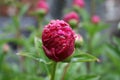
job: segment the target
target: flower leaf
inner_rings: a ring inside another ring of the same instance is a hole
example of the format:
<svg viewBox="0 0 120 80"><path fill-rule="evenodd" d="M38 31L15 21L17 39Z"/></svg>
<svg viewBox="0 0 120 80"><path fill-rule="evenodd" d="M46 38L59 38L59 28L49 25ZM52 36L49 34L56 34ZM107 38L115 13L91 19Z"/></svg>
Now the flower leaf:
<svg viewBox="0 0 120 80"><path fill-rule="evenodd" d="M78 50L76 55L76 52L74 53L75 55L73 55L73 56L69 58L62 62L90 62L95 61L99 62L100 60L94 56L90 54L83 52L79 54L78 55Z"/></svg>
<svg viewBox="0 0 120 80"><path fill-rule="evenodd" d="M19 17L23 16L27 11L28 10L30 5L27 4L27 5L21 7L19 14Z"/></svg>
<svg viewBox="0 0 120 80"><path fill-rule="evenodd" d="M99 63L99 59L94 56L87 53L85 54L81 54L73 56L73 58L71 58L71 62L85 62L98 61Z"/></svg>
<svg viewBox="0 0 120 80"><path fill-rule="evenodd" d="M25 52L20 52L16 54L18 55L28 57L40 62L45 64L49 64L53 63L49 61L50 62L48 62L43 59L38 57L38 58L33 55L33 53Z"/></svg>
<svg viewBox="0 0 120 80"><path fill-rule="evenodd" d="M100 79L100 75L83 75L79 77L74 80L99 80Z"/></svg>
<svg viewBox="0 0 120 80"><path fill-rule="evenodd" d="M47 58L43 50L42 45L42 40L39 38L35 37L34 40L35 47L37 52L40 57L48 62L51 60Z"/></svg>

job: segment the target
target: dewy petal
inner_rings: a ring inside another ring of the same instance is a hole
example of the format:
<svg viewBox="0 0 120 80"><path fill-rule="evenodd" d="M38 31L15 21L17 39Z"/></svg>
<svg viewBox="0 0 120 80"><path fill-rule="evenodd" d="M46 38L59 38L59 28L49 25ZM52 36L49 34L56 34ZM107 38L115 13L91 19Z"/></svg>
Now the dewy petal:
<svg viewBox="0 0 120 80"><path fill-rule="evenodd" d="M51 50L52 54L54 57L52 58L56 61L59 61L59 59L56 55L55 50L55 48L52 48Z"/></svg>
<svg viewBox="0 0 120 80"><path fill-rule="evenodd" d="M43 45L43 50L44 50L47 56L52 57L52 53L44 46Z"/></svg>

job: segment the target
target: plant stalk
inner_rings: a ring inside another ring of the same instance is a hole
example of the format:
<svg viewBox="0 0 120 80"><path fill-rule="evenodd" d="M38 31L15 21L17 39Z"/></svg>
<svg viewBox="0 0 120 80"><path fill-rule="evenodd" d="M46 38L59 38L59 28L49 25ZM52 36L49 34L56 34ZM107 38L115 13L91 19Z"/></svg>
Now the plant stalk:
<svg viewBox="0 0 120 80"><path fill-rule="evenodd" d="M55 80L55 75L57 64L57 62L55 62L54 61L52 70L51 79L49 80Z"/></svg>
<svg viewBox="0 0 120 80"><path fill-rule="evenodd" d="M88 54L92 54L92 40L93 36L89 36L88 43ZM90 73L91 69L90 71L91 67L89 66L91 66L90 62L88 62L86 63L87 73Z"/></svg>
<svg viewBox="0 0 120 80"><path fill-rule="evenodd" d="M41 37L42 33L42 19L40 18L38 18L38 23L37 34L38 32L37 36L40 37Z"/></svg>
<svg viewBox="0 0 120 80"><path fill-rule="evenodd" d="M96 0L91 0L90 6L91 8L91 15L92 17L95 13L96 6L95 1Z"/></svg>
<svg viewBox="0 0 120 80"><path fill-rule="evenodd" d="M90 6L91 8L91 15L92 17L95 13L96 5L95 0L91 0ZM91 54L92 54L92 43L91 45L92 41L93 35L90 35L88 41L88 53ZM91 68L89 67L91 66L90 62L87 62L86 65L87 73L90 73L91 69L90 71Z"/></svg>
<svg viewBox="0 0 120 80"><path fill-rule="evenodd" d="M64 80L65 76L65 74L66 74L68 69L70 65L70 63L69 63L65 66L64 70L61 80Z"/></svg>

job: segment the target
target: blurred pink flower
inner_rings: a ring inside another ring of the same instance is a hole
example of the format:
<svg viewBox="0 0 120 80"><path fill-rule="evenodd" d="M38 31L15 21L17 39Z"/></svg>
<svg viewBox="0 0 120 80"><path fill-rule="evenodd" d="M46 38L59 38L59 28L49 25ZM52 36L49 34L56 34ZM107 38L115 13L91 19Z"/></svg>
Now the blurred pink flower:
<svg viewBox="0 0 120 80"><path fill-rule="evenodd" d="M79 22L79 15L75 12L71 12L67 14L63 17L64 21L65 21L70 24L70 25L72 28L76 28L76 27Z"/></svg>
<svg viewBox="0 0 120 80"><path fill-rule="evenodd" d="M48 5L46 1L47 0L39 0L37 6L37 10L44 10L47 14L49 10L49 9Z"/></svg>
<svg viewBox="0 0 120 80"><path fill-rule="evenodd" d="M67 14L66 14L63 19L65 19L63 20L69 23L69 21L74 19L75 20L78 22L79 22L79 17L77 13L75 12L71 12Z"/></svg>
<svg viewBox="0 0 120 80"><path fill-rule="evenodd" d="M73 6L77 6L81 8L85 7L85 1L83 0L73 0Z"/></svg>
<svg viewBox="0 0 120 80"><path fill-rule="evenodd" d="M100 17L98 15L94 15L94 17L93 15L91 19L92 23L96 24L100 22Z"/></svg>
<svg viewBox="0 0 120 80"><path fill-rule="evenodd" d="M3 52L6 53L10 50L10 48L8 44L4 44L3 47Z"/></svg>

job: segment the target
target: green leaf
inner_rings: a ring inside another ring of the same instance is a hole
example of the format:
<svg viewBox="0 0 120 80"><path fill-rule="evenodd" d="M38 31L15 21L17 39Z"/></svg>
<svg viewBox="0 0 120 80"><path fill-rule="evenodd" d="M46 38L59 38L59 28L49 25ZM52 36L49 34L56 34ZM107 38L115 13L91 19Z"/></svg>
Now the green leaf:
<svg viewBox="0 0 120 80"><path fill-rule="evenodd" d="M17 29L19 28L20 24L20 20L18 16L13 16L12 19L14 24L14 28Z"/></svg>
<svg viewBox="0 0 120 80"><path fill-rule="evenodd" d="M37 57L35 53L24 52L20 52L16 54L22 56L23 56L34 59L35 60L40 62L41 68L42 69L46 71L48 75L50 73L49 68L47 66L52 64L53 62L49 60L50 61L47 61L39 56L38 55Z"/></svg>
<svg viewBox="0 0 120 80"><path fill-rule="evenodd" d="M80 55L75 55L71 60L71 62L85 62L98 61L99 63L99 59L92 55L88 54L78 54Z"/></svg>
<svg viewBox="0 0 120 80"><path fill-rule="evenodd" d="M19 55L28 57L43 63L47 64L51 64L51 60L48 59L45 54L42 48L42 43L41 39L40 39L36 37L34 38L35 48L37 53L29 52L22 52L16 53Z"/></svg>
<svg viewBox="0 0 120 80"><path fill-rule="evenodd" d="M32 55L36 53L23 52L20 52L18 53L17 54L17 55L24 56L31 58L42 63L49 64L53 63L52 62L51 60L51 62L47 62L43 59L38 57L35 57L35 55Z"/></svg>
<svg viewBox="0 0 120 80"><path fill-rule="evenodd" d="M75 49L75 50L72 56L69 57L65 60L62 62L88 62L95 61L99 62L99 59L92 55L88 53L86 53L86 52L79 49Z"/></svg>
<svg viewBox="0 0 120 80"><path fill-rule="evenodd" d="M76 80L99 80L100 76L98 75L84 75L82 76L81 76L75 79Z"/></svg>
<svg viewBox="0 0 120 80"><path fill-rule="evenodd" d="M110 44L104 47L105 51L106 49L107 54L106 54L110 59L114 65L115 67L116 65L116 67L120 72L119 66L120 68L119 60L120 62L120 58L119 54L118 56L119 52L117 52L115 48L111 45Z"/></svg>
<svg viewBox="0 0 120 80"><path fill-rule="evenodd" d="M82 24L83 28L87 31L90 36L94 36L97 32L98 33L103 30L109 27L108 26L108 25L104 23L100 22L99 24L94 24L89 21L90 22L83 22Z"/></svg>
<svg viewBox="0 0 120 80"><path fill-rule="evenodd" d="M106 51L110 52L111 53L115 53L113 54L117 56L115 57L120 57L120 54L119 45L116 45L108 43L106 44L107 48L106 46Z"/></svg>
<svg viewBox="0 0 120 80"><path fill-rule="evenodd" d="M109 25L103 22L101 22L95 27L98 27L96 31L101 31L106 29L110 26Z"/></svg>
<svg viewBox="0 0 120 80"><path fill-rule="evenodd" d="M41 39L40 39L36 37L34 39L35 48L37 49L42 48L42 43ZM41 51L42 51L42 50L41 49Z"/></svg>
<svg viewBox="0 0 120 80"><path fill-rule="evenodd" d="M20 12L19 13L19 17L23 16L27 11L29 9L29 5L24 5L23 7L22 5Z"/></svg>
<svg viewBox="0 0 120 80"><path fill-rule="evenodd" d="M93 36L95 33L97 26L96 26L90 22L83 22L82 24L84 29L88 32L89 35Z"/></svg>
<svg viewBox="0 0 120 80"><path fill-rule="evenodd" d="M117 45L118 48L120 44L120 38L114 37L113 38L113 42L116 46Z"/></svg>
<svg viewBox="0 0 120 80"><path fill-rule="evenodd" d="M83 19L83 21L89 21L90 17L88 13L85 9L81 9L80 8L79 13Z"/></svg>
<svg viewBox="0 0 120 80"><path fill-rule="evenodd" d="M37 51L39 54L39 56L42 56L40 57L46 60L48 60L48 59L45 54L42 47L42 42L40 38L35 37L34 39L35 47Z"/></svg>

